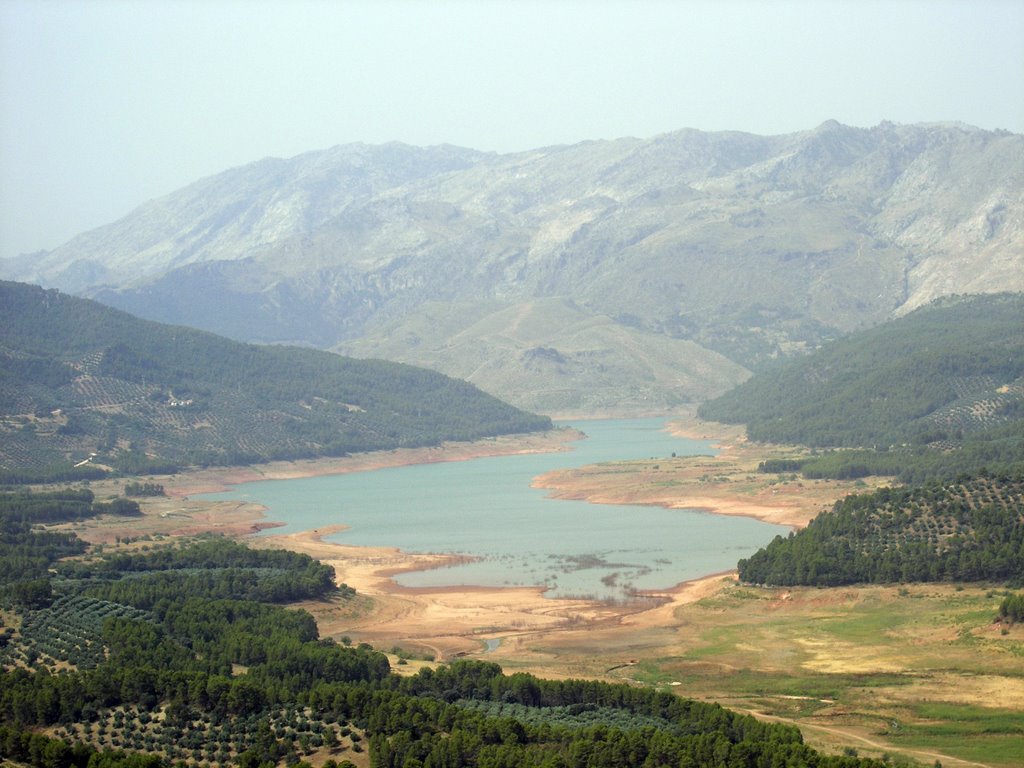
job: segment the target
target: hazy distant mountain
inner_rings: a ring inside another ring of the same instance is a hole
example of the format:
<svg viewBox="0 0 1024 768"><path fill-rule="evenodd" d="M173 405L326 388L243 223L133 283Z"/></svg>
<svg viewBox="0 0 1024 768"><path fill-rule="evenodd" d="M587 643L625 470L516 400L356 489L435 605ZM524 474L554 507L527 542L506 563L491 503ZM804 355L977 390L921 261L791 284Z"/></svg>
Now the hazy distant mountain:
<svg viewBox="0 0 1024 768"><path fill-rule="evenodd" d="M686 130L645 140L596 141L505 155L448 147L347 145L286 160L268 159L205 179L51 251L2 264L4 276L68 289L152 319L193 325L243 340L299 343L372 352L467 376L496 394L546 409L593 406L592 386L611 394L593 361L627 359L634 350L659 348L659 373L647 375L658 402L713 396L744 376L734 363L749 367L774 354L817 345L824 339L898 315L943 294L1024 290L1024 136L948 124L852 128L830 121L811 131L774 137ZM482 307L495 316L494 333L508 335L501 313L535 312L541 299L563 300L573 311L553 313L544 340L487 338ZM701 365L717 369L704 386L693 386L694 360L664 337L692 342L732 359L703 355ZM444 333L467 333L483 332L474 366L445 346L468 350L464 336L450 340ZM564 337L584 316L605 328L601 335ZM474 313L451 322L437 322L439 303ZM644 385L624 364L623 392ZM560 388L564 395L546 400L540 391ZM532 377L539 365L552 370Z"/></svg>

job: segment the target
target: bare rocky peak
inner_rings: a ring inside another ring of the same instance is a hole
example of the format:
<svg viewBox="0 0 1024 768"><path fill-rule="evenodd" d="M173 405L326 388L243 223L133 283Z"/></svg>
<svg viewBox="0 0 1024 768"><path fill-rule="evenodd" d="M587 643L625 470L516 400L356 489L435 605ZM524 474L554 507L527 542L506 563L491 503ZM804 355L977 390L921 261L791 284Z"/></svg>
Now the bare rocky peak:
<svg viewBox="0 0 1024 768"><path fill-rule="evenodd" d="M283 160L269 158L198 181L39 257L4 264L3 276L80 292L153 319L191 324L247 340L300 342L328 347L366 337L374 347L416 363L416 352L373 342L374 337L433 304L487 302L510 308L545 298L566 298L582 310L645 333L693 341L749 366L769 356L812 347L837 334L879 322L944 294L1024 289L1024 136L954 124L846 126L831 120L811 130L780 136L682 130L646 139L624 138L499 155L454 147L344 145Z"/></svg>
<svg viewBox="0 0 1024 768"><path fill-rule="evenodd" d="M421 148L395 143L376 146L355 143L302 154L290 159L266 158L200 180L172 194L144 204L120 220L78 236L36 261L25 279L78 292L106 283L118 286L143 283L175 268L198 263L243 259L255 249L264 248L287 238L309 235L348 206L424 176L431 177L466 168L479 161L484 154L451 146Z"/></svg>

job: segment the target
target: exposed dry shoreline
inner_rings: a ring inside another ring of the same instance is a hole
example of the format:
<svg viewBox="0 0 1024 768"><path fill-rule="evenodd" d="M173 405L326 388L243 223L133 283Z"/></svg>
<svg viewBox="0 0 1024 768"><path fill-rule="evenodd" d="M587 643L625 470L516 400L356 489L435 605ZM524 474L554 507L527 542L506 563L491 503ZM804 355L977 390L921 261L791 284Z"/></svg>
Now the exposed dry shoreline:
<svg viewBox="0 0 1024 768"><path fill-rule="evenodd" d="M767 457L790 457L802 452L798 447L755 445L747 441L742 427L704 422L688 415L671 421L667 430L679 437L712 441L718 452L715 456L689 456L615 462L553 471L534 478L533 486L549 490L552 497L588 501L594 503L654 505L672 509L694 509L722 515L744 516L795 529L803 528L815 517L847 494L867 490L866 481L804 480L792 475L758 473L757 465ZM881 484L884 479L870 478L870 483Z"/></svg>
<svg viewBox="0 0 1024 768"><path fill-rule="evenodd" d="M733 573L712 575L624 603L546 598L542 588L479 587L411 588L398 585L392 577L398 573L450 564L451 556L413 554L386 547L356 547L323 540L341 528L320 529L251 539L253 545L282 547L309 554L334 566L339 580L359 593L358 607L311 605L325 635L343 634L378 646L420 648L438 658L489 651L497 658L533 657L536 647L555 635L602 628L611 632L670 626L677 607L699 599L734 578ZM672 508L702 508L718 514L748 515L798 528L819 510L818 493L807 494L805 489L774 487L752 495L743 484L721 480L723 472L745 474L755 460L739 429L697 423L691 419L672 423L675 435L716 440L719 456L616 463L552 473L539 477L535 483L553 490L553 496L611 503L659 504ZM401 449L330 459L273 463L256 467L212 468L163 479L168 497L145 503L149 531L173 536L212 532L243 538L274 525L259 505L246 502L213 502L193 497L254 480L286 479L491 456L571 449L569 443L583 436L574 430L561 429L539 434L507 436L470 443L451 443L435 448ZM100 542L139 534L141 529L117 530L107 520L86 526L83 537Z"/></svg>
<svg viewBox="0 0 1024 768"><path fill-rule="evenodd" d="M247 539L255 547L280 547L308 554L335 567L337 579L357 589L356 598L313 601L301 605L315 616L322 636L345 637L385 650L396 647L441 661L461 656L483 657L499 663L507 672L525 671L547 678L591 678L665 685L684 695L799 724L814 746L834 751L852 744L877 754L894 748L868 724L848 715L867 706L858 686L840 689L842 700L806 714L801 707L807 697L765 693L765 684L795 668L807 674L910 673L884 690L883 702L871 693L871 708L882 706L888 717L906 717L906 702L939 700L1018 709L1022 692L1016 668L1001 648L988 649L1001 638L991 626L971 630L982 646L950 646L963 632L959 617L899 623L904 587L760 590L737 584L735 571L709 575L621 603L546 598L542 588L510 587L408 588L395 583L394 574L446 565L450 556L406 553L396 548L351 546L324 540L345 526L253 537L252 532L273 525L259 505L245 502L212 502L192 495L251 480L299 477L515 453L565 449L577 435L561 432L410 451L392 451L334 460L282 463L254 468L218 469L162 479L170 495L144 501L142 522L106 519L85 522L82 537L99 543L150 532L174 536L213 531ZM751 516L797 528L850 491L865 491L863 484L810 481L755 471L763 458L795 456L798 448L749 445L740 429L688 420L671 423L672 432L681 436L715 441L718 455L617 462L546 474L535 481L558 495L598 502L650 504ZM875 643L852 642L844 633L849 621L821 624L819 619L845 615L842 611L894 606L883 618L900 634L880 633ZM941 618L972 589L927 585L913 591L926 609ZM977 765L945 754L915 751L950 765ZM120 482L93 483L98 496L120 492ZM394 669L412 673L428 662L413 660ZM752 674L749 690L736 682ZM979 652L986 661L975 671ZM947 669L970 669L966 676ZM951 668L948 657L961 653Z"/></svg>
<svg viewBox="0 0 1024 768"><path fill-rule="evenodd" d="M583 435L575 430L559 429L543 433L507 436L468 443L449 443L439 447L383 451L332 459L274 463L252 467L212 468L160 479L168 496L144 501L145 524L104 519L85 523L81 536L98 544L150 533L177 536L213 532L247 539L255 546L283 547L309 554L334 566L339 580L358 590L355 605L309 605L325 635L343 635L381 647L417 648L439 659L486 652L503 663L520 663L555 675L567 672L538 649L578 641L580 632L605 634L616 647L622 635L641 630L663 631L673 626L677 609L735 581L735 572L709 576L622 603L546 598L542 588L482 587L411 588L398 585L392 577L398 573L450 564L452 556L412 554L388 547L357 547L324 540L335 528L253 537L254 533L276 526L260 505L245 501L213 502L195 496L255 480L285 479L361 471L421 463L467 460L480 457L564 450ZM681 417L668 427L675 435L715 441L718 455L603 464L550 473L537 478L534 484L550 489L554 496L604 503L649 504L749 516L798 528L845 492L834 484L779 482L755 471L766 449L748 445L741 429ZM113 496L119 485L108 481ZM105 484L93 484L101 496Z"/></svg>
<svg viewBox="0 0 1024 768"><path fill-rule="evenodd" d="M310 555L334 567L339 581L355 587L359 595L373 603L370 612L335 610L315 605L305 606L317 615L322 634L347 636L384 648L395 646L423 650L438 659L487 653L487 640L501 642L489 652L496 660L511 660L535 654L537 647L564 633L588 632L600 627L625 631L671 624L675 609L712 593L721 582L734 580L731 572L706 576L622 604L582 599L546 599L543 588L467 586L415 588L398 585L390 577L404 571L443 566L451 559L443 555L409 554L395 548L351 546L323 540L345 526L338 526L261 538L262 546L279 546Z"/></svg>
<svg viewBox="0 0 1024 768"><path fill-rule="evenodd" d="M293 461L281 461L252 466L234 467L218 467L192 471L170 478L164 484L169 495L181 497L194 494L223 492L240 483L264 480L293 479L364 471L403 466L465 460L497 456L570 450L569 443L582 437L582 433L572 429L563 428L537 433L510 435L469 442L447 442L439 446L416 448L404 448L355 454L341 457Z"/></svg>

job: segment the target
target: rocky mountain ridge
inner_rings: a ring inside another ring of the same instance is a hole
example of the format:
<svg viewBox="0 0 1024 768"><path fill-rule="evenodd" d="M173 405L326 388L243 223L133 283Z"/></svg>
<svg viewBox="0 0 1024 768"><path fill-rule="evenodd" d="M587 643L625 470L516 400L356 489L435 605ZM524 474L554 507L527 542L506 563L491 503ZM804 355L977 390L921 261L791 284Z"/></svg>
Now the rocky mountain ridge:
<svg viewBox="0 0 1024 768"><path fill-rule="evenodd" d="M374 350L405 362L439 365L449 340L439 328L406 345L393 332L405 322L430 330L431 306L493 306L498 319L545 300L566 300L587 316L608 318L620 328L578 360L621 356L641 342L637 334L668 336L715 351L734 384L736 363L753 368L769 357L815 346L841 333L872 325L946 294L1024 290L1024 136L952 124L849 127L830 121L813 130L780 136L684 130L648 139L594 141L503 155L445 146L430 147L346 145L285 160L267 159L211 177L141 207L122 220L80 236L51 252L0 264L0 275L77 292L153 320L189 324L248 341L302 343L327 348ZM695 385L692 370L658 383L658 402L701 399L722 392L722 383ZM499 389L494 394L544 409L544 399ZM481 339L480 354L508 357L508 349L492 339ZM543 346L560 351L560 327L552 326ZM665 365L680 367L679 350L666 351ZM527 371L526 348L519 351L518 373ZM566 388L584 386L568 377ZM485 371L489 357L473 366Z"/></svg>

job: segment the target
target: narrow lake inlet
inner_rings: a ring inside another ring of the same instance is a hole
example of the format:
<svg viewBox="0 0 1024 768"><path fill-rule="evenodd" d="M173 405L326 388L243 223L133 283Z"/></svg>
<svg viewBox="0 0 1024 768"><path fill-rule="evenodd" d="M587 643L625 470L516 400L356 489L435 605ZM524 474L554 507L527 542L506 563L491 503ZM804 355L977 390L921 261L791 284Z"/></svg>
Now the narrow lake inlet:
<svg viewBox="0 0 1024 768"><path fill-rule="evenodd" d="M269 519L285 523L274 534L339 525L349 526L331 539L353 545L397 547L406 551L458 555L449 566L397 575L396 582L409 587L480 586L540 586L547 596L626 600L641 592L663 590L687 580L733 568L737 562L788 529L747 518L652 506L612 505L549 498L543 490L531 488L532 479L550 470L611 461L714 454L710 443L671 436L662 418L582 421L571 425L588 435L565 452L505 456L391 468L348 474L247 483L211 499L245 499L265 505Z"/></svg>

